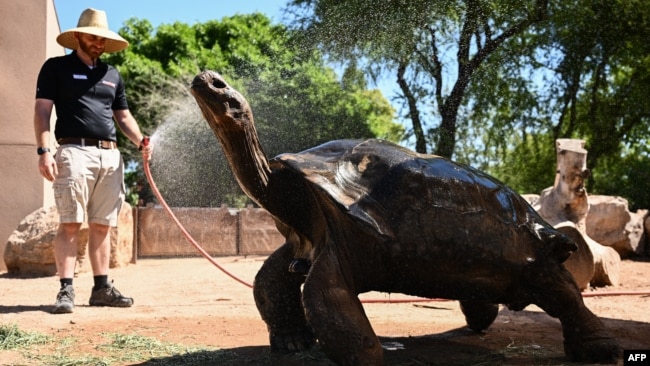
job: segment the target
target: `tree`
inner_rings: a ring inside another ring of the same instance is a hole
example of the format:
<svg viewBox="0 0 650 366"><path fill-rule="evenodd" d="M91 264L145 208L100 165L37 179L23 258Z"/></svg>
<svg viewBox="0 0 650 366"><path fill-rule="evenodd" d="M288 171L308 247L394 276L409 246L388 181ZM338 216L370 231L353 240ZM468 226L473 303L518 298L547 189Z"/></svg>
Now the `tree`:
<svg viewBox="0 0 650 366"><path fill-rule="evenodd" d="M302 32L301 42L318 46L335 59L355 62L365 59L371 73L376 74L389 70L395 77L402 92L401 98L407 107L407 116L411 119L416 140L416 150L423 153L427 152L427 134L435 139L435 153L450 158L454 152L459 126L457 117L468 87L483 63L508 40L546 18L548 10L547 0L506 0L502 1L458 0L437 1L419 0L414 1L392 0L387 1L355 0L346 1L326 0L292 0L288 8L290 13L294 15L294 27ZM433 117L439 119L439 124L425 133L425 111L430 103L434 110ZM447 86L451 73L456 73L457 77ZM456 57L453 61L449 58L452 51Z"/></svg>
<svg viewBox="0 0 650 366"><path fill-rule="evenodd" d="M590 141L589 147L588 166L592 169L598 169L601 160L620 155L625 149L640 144L647 146L647 133L650 122L650 102L646 96L650 83L650 47L647 40L650 35L650 4L646 2L592 0L588 2L582 0L564 8L563 18L574 17L574 29L566 29L557 22L557 31L551 34L552 38L565 54L559 72L566 86L564 94L562 114L554 127L555 134L582 136ZM597 190L601 184L592 178L591 186Z"/></svg>
<svg viewBox="0 0 650 366"><path fill-rule="evenodd" d="M647 40L650 36L650 3L634 1L575 0L552 3L548 24L544 27L534 28L506 44L507 51L494 53L480 79L468 91L468 99L482 108L473 108L471 120L472 130L485 132L479 137L484 145L491 145L491 156L484 157L487 168L517 189L537 187L537 192L549 185L552 180L540 180L535 164L549 163L530 159L518 164L518 177L502 175L504 168L496 166L493 162L512 161L506 156L515 154L515 159L540 155L534 151L546 145L544 156L550 156L554 149L553 141L558 138L577 138L586 140L589 153L587 166L595 173L587 182L590 193L622 195L629 199L631 208L650 207L647 193L650 189L648 179L629 179L634 176L642 178L632 167L638 168L650 165L647 132L650 126L650 103L646 95L650 85L650 47Z"/></svg>
<svg viewBox="0 0 650 366"><path fill-rule="evenodd" d="M172 206L217 206L223 204L242 204L242 193L235 183L213 135L188 93L188 83L201 69L213 69L223 74L228 82L246 95L253 109L258 130L267 153L272 157L280 152L294 152L336 138L365 138L378 136L398 142L403 136L402 126L393 122L394 110L378 91L368 90L358 77L359 71L350 66L342 80L325 64L321 55L315 50L299 50L289 47L290 31L282 25L274 25L262 14L234 16L189 26L178 22L153 29L147 20L130 19L119 32L133 45L125 52L118 54L110 61L119 68L127 82L127 90L137 120L146 121L158 147L151 166L159 187Z"/></svg>

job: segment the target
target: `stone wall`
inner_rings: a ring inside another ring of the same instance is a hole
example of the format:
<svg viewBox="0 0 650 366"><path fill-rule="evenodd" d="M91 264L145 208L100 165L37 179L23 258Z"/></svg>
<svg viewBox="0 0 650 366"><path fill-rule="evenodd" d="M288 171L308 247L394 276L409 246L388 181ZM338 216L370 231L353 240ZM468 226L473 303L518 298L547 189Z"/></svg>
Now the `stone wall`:
<svg viewBox="0 0 650 366"><path fill-rule="evenodd" d="M271 216L263 209L250 207L240 210L223 207L221 208L171 208L177 219L196 243L212 256L243 255L268 255L285 242L284 238L278 231ZM197 256L201 254L163 208L159 207L139 207L135 209L136 225L136 245L138 258L183 256Z"/></svg>

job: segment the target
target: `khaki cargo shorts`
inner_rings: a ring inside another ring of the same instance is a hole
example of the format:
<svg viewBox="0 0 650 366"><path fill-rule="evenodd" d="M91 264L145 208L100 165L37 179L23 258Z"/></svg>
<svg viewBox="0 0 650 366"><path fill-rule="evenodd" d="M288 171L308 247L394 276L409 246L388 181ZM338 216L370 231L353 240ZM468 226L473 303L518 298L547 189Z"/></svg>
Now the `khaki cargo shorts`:
<svg viewBox="0 0 650 366"><path fill-rule="evenodd" d="M73 145L63 145L58 148L55 158L58 170L58 174L53 184L55 200L61 223L80 223L87 222L110 226L117 226L118 215L124 200L125 194L123 161L118 149L103 149L96 147Z"/></svg>

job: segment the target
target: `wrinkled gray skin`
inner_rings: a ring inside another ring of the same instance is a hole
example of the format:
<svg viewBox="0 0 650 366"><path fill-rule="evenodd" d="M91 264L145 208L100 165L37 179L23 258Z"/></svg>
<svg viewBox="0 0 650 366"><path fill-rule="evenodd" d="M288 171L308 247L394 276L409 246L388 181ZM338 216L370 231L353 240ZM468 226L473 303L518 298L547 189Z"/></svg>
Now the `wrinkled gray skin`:
<svg viewBox="0 0 650 366"><path fill-rule="evenodd" d="M245 194L274 216L287 241L266 260L255 279L254 294L257 306L269 330L272 350L297 351L308 349L318 341L329 358L341 365L383 365L382 349L357 295L369 291L396 292L423 297L459 300L470 328L480 332L489 327L497 315L499 303L518 311L533 303L562 322L566 357L575 361L614 362L621 354L617 342L609 336L600 320L584 305L579 289L562 263L577 248L574 242L542 220L526 201L506 186L484 173L437 156L419 154L385 141L377 140L356 141L346 140L333 141L300 153L280 155L269 162L260 146L248 102L215 72L205 71L194 79L191 90L205 118L220 142L234 174Z"/></svg>

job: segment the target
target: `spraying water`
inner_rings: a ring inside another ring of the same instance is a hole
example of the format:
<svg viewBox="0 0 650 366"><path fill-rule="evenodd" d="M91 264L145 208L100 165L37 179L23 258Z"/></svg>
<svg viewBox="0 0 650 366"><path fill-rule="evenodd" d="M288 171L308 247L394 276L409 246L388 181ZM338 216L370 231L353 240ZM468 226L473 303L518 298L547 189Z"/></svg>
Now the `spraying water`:
<svg viewBox="0 0 650 366"><path fill-rule="evenodd" d="M151 138L156 147L151 164L151 171L156 180L158 187L170 206L177 207L218 207L224 204L233 205L233 197L241 196L241 192L230 172L223 154L212 133L202 118L195 103L188 99L180 104L152 134Z"/></svg>

